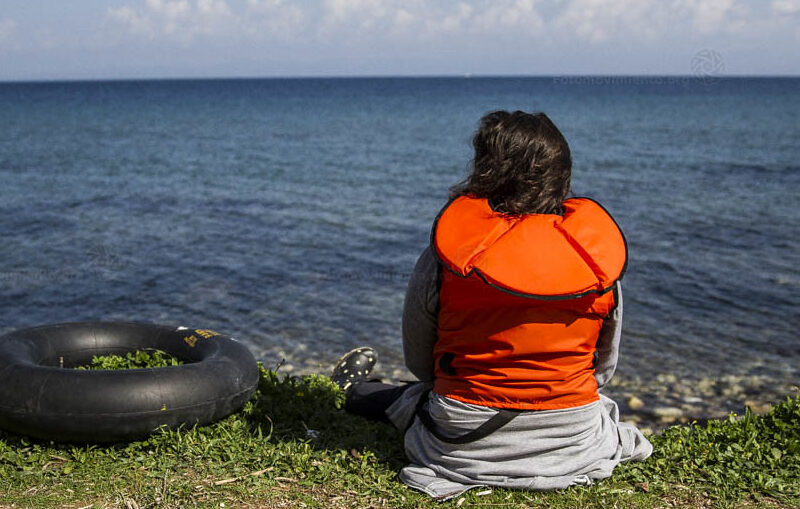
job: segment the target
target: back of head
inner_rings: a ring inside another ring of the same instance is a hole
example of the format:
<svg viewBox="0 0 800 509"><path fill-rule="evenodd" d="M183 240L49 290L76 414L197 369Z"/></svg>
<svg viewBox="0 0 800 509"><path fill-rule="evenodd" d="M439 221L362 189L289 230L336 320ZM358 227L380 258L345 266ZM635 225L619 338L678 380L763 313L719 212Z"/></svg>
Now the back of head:
<svg viewBox="0 0 800 509"><path fill-rule="evenodd" d="M571 153L565 138L548 117L542 113L496 111L487 114L481 119L479 127L473 138L474 156L472 173L465 181L454 189L455 195L467 195L487 199L494 211L510 215L541 213L549 214L560 213L570 187L571 165Z"/></svg>

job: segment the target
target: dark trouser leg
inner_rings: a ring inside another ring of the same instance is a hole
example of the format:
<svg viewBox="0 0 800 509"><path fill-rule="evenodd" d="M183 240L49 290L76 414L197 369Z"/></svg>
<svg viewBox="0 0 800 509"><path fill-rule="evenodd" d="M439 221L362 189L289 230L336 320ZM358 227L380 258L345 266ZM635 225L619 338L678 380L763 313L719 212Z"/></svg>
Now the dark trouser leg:
<svg viewBox="0 0 800 509"><path fill-rule="evenodd" d="M390 422L385 412L402 394L412 384L407 384L398 386L375 381L354 384L347 394L345 408L349 412L362 416L371 420L379 421L388 423Z"/></svg>

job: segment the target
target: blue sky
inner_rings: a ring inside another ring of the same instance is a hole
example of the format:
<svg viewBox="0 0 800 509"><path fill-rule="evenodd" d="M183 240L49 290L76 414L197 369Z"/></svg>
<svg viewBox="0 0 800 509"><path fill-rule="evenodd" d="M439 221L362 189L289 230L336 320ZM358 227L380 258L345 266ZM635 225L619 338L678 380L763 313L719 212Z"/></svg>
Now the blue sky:
<svg viewBox="0 0 800 509"><path fill-rule="evenodd" d="M270 76L443 75L694 74L703 59L712 72L725 75L800 75L800 0L240 0L0 0L0 80Z"/></svg>

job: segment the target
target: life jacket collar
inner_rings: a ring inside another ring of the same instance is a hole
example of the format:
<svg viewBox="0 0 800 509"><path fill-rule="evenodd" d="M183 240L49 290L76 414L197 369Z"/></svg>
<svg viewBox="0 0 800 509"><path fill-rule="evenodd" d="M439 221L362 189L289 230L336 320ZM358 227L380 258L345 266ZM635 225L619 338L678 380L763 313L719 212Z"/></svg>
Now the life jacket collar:
<svg viewBox="0 0 800 509"><path fill-rule="evenodd" d="M588 198L574 198L563 201L563 215L549 214L533 214L518 216L509 216L493 211L486 199L461 196L449 203L440 214L433 226L432 239L434 250L445 267L459 276L468 277L475 274L493 287L526 297L559 299L576 298L593 293L604 294L623 276L627 265L627 246L625 238L615 221L602 206Z"/></svg>

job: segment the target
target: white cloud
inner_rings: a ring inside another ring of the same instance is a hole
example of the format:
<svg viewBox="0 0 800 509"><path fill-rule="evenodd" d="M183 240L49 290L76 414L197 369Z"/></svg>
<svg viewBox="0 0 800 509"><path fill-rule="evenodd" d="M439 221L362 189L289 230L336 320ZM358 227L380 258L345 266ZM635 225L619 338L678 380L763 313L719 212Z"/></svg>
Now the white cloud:
<svg viewBox="0 0 800 509"><path fill-rule="evenodd" d="M347 26L352 29L361 30L374 28L378 24L387 20L391 20L391 14L394 8L389 2L383 2L379 0L325 0L323 6L324 15L322 27L326 30L332 30L340 26Z"/></svg>
<svg viewBox="0 0 800 509"><path fill-rule="evenodd" d="M303 9L294 3L283 0L248 0L246 11L243 17L242 26L245 33L252 38L261 39L277 38L288 39L296 38L306 31L307 16Z"/></svg>
<svg viewBox="0 0 800 509"><path fill-rule="evenodd" d="M117 32L161 44L202 45L203 49L230 48L257 60L261 54L293 62L301 57L317 63L339 58L341 62L378 61L378 57L433 61L446 55L481 64L485 55L509 51L497 60L513 60L511 54L522 55L529 61L542 58L525 49L539 44L580 49L579 61L587 60L589 54L608 56L610 63L650 52L638 61L659 69L661 56L672 56L673 68L681 57L688 59L700 47L709 47L730 52L733 43L762 40L768 34L793 40L800 32L790 15L800 11L800 0L774 0L760 5L761 0L505 0L307 0L132 0L106 10Z"/></svg>
<svg viewBox="0 0 800 509"><path fill-rule="evenodd" d="M668 37L688 26L701 34L741 28L742 16L736 0L565 0L549 3L542 0L462 0L451 2L431 0L312 0L302 3L290 0L240 0L238 4L230 0L141 0L137 3L107 9L109 17L124 26L129 33L149 39L166 38L188 43L201 37L220 37L229 42L244 39L255 41L303 41L310 44L321 42L335 46L356 40L368 44L440 40L452 44L454 36L515 37L522 41L576 38L599 44L612 39L626 40L632 36L652 40ZM773 9L788 13L800 7L800 0L772 0Z"/></svg>
<svg viewBox="0 0 800 509"><path fill-rule="evenodd" d="M555 16L555 26L566 32L593 43L601 43L615 39L639 42L639 38L651 41L661 40L668 41L694 34L734 33L742 34L763 18L762 10L750 8L739 0L672 0L668 2L661 0L568 0L567 4ZM800 0L774 0L781 2L800 2Z"/></svg>
<svg viewBox="0 0 800 509"><path fill-rule="evenodd" d="M556 27L563 31L567 31L568 35L573 34L582 39L597 43L606 41L614 37L629 35L651 39L657 37L658 31L664 27L664 20L669 14L662 2L658 0L572 0L556 18Z"/></svg>
<svg viewBox="0 0 800 509"><path fill-rule="evenodd" d="M472 18L473 14L473 9L468 3L460 2L456 7L452 13L449 13L437 19L432 18L428 20L427 29L430 32L446 32L446 33L459 31L463 28L466 21Z"/></svg>
<svg viewBox="0 0 800 509"><path fill-rule="evenodd" d="M133 34L143 36L149 39L155 38L156 33L155 29L149 18L128 6L122 6L115 8L109 8L107 14L111 19L120 23Z"/></svg>
<svg viewBox="0 0 800 509"><path fill-rule="evenodd" d="M406 10L402 8L395 13L395 24L400 27L410 26L414 22L415 18L413 14Z"/></svg>
<svg viewBox="0 0 800 509"><path fill-rule="evenodd" d="M429 33L460 31L469 34L499 34L532 35L542 28L544 21L538 9L539 0L483 0L470 3L460 1L456 8L437 12L430 16L428 25Z"/></svg>
<svg viewBox="0 0 800 509"><path fill-rule="evenodd" d="M147 7L153 12L158 13L169 19L176 19L189 14L191 9L187 0L175 0L171 1L155 0L146 0Z"/></svg>
<svg viewBox="0 0 800 509"><path fill-rule="evenodd" d="M773 0L771 4L772 10L780 14L792 14L800 12L800 0Z"/></svg>
<svg viewBox="0 0 800 509"><path fill-rule="evenodd" d="M537 8L541 0L464 0L452 4L430 0L323 0L322 15L319 29L326 36L335 33L348 37L374 33L377 37L407 35L410 39L450 38L454 33L469 36L477 34L531 34L543 27L544 21Z"/></svg>
<svg viewBox="0 0 800 509"><path fill-rule="evenodd" d="M221 0L197 0L197 8L200 13L205 16L218 16L223 17L231 15L231 11L225 1ZM181 4L187 4L185 0L181 2Z"/></svg>
<svg viewBox="0 0 800 509"><path fill-rule="evenodd" d="M476 18L479 27L486 31L490 32L499 28L502 29L512 27L517 27L525 29L534 30L541 28L543 24L543 20L536 7L536 1L532 0L500 0L492 2L490 6L481 12Z"/></svg>
<svg viewBox="0 0 800 509"><path fill-rule="evenodd" d="M568 5L557 19L557 26L560 28L567 28L574 32L578 37L595 42L604 41L608 36L608 27L601 23L599 19L605 11L600 1L594 0L574 0Z"/></svg>
<svg viewBox="0 0 800 509"><path fill-rule="evenodd" d="M0 50L8 48L15 44L16 28L16 23L13 19L0 19Z"/></svg>
<svg viewBox="0 0 800 509"><path fill-rule="evenodd" d="M735 0L675 0L674 3L677 9L686 9L690 14L692 22L695 29L702 33L709 33L732 28L732 15L737 8Z"/></svg>
<svg viewBox="0 0 800 509"><path fill-rule="evenodd" d="M145 0L144 5L134 7L127 5L109 8L107 12L109 18L121 24L133 35L152 40L164 37L188 44L198 37L218 35L237 34L238 18L232 11L224 0L196 0L192 3L188 0Z"/></svg>
<svg viewBox="0 0 800 509"><path fill-rule="evenodd" d="M319 28L323 34L342 33L347 36L374 32L386 35L396 34L412 28L427 16L428 7L425 0L324 0L321 7L322 15Z"/></svg>

